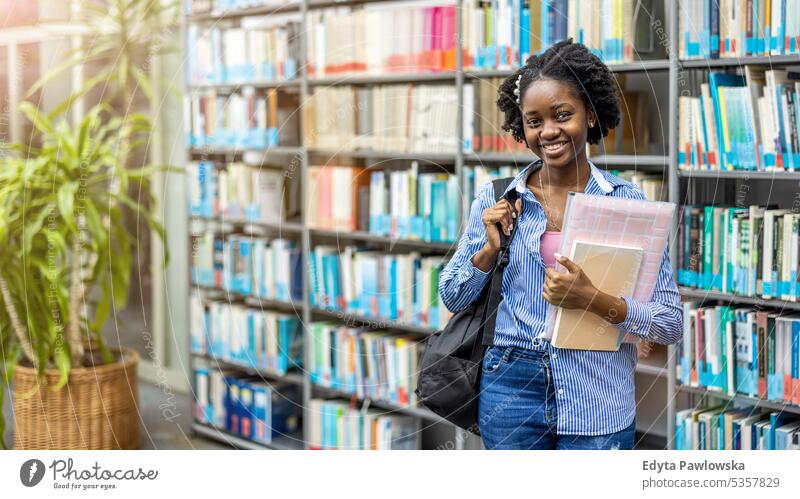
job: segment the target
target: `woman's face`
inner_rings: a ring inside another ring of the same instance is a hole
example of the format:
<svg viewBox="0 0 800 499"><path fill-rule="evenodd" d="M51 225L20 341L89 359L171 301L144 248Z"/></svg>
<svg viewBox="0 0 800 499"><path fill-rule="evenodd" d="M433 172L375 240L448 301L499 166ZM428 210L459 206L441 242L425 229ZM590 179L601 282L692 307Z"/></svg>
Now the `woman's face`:
<svg viewBox="0 0 800 499"><path fill-rule="evenodd" d="M583 102L569 85L552 79L540 79L533 82L526 90L521 101L524 132L529 148L549 167L559 168L574 164L577 158L584 156L589 126L595 123L595 114L587 109Z"/></svg>

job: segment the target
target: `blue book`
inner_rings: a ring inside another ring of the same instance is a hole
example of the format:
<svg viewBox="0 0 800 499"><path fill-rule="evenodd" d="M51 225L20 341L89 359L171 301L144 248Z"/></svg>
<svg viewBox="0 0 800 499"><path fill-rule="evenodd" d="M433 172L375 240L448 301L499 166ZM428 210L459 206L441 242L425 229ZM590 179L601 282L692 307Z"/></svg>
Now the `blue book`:
<svg viewBox="0 0 800 499"><path fill-rule="evenodd" d="M714 106L716 128L718 137L717 141L720 151L720 162L722 169L732 169L730 164L726 164L730 150L724 150L724 142L722 121L720 104L719 87L724 86L736 87L745 86L745 76L727 73L717 73L713 72L709 74L709 85Z"/></svg>

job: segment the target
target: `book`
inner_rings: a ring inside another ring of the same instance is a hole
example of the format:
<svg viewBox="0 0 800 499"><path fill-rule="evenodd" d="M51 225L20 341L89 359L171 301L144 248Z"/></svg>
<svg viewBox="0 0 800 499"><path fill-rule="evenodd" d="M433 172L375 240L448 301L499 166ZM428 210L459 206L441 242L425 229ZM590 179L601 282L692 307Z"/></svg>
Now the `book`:
<svg viewBox="0 0 800 499"><path fill-rule="evenodd" d="M206 88L192 91L184 97L184 110L187 145L194 148L210 147L261 149L277 146L296 146L300 144L299 95L295 89L276 89L256 90L254 86L246 85L239 90L231 92L225 89Z"/></svg>
<svg viewBox="0 0 800 499"><path fill-rule="evenodd" d="M795 54L800 53L800 9L800 4L795 0L722 0L718 2L706 0L682 0L679 4L679 55L680 59L709 58L713 59L751 56Z"/></svg>
<svg viewBox="0 0 800 499"><path fill-rule="evenodd" d="M440 329L444 326L451 315L438 296L439 275L444 265L444 258L440 256L423 256L415 252L405 254L387 253L349 246L315 245L309 256L309 294L312 307L340 312L350 313L372 319L378 324L389 321L410 325Z"/></svg>
<svg viewBox="0 0 800 499"><path fill-rule="evenodd" d="M429 84L385 84L356 89L351 86L314 87L312 95L303 108L305 118L303 131L304 145L309 148L335 151L340 150L352 150L400 152L454 153L459 148L456 118L459 98L453 85Z"/></svg>
<svg viewBox="0 0 800 499"><path fill-rule="evenodd" d="M573 241L579 241L619 246L637 247L642 249L642 261L637 278L630 296L638 301L650 301L665 254L666 245L675 205L671 203L591 195L581 193L569 192L564 219L568 222L564 224L559 252L565 255L571 254ZM547 311L547 327L541 336L547 339L552 339L558 307L549 303ZM636 338L626 335L623 341L636 342ZM567 270L560 264L556 262L556 270L562 272Z"/></svg>
<svg viewBox="0 0 800 499"><path fill-rule="evenodd" d="M540 53L556 42L570 38L585 45L606 64L629 62L643 54L653 58L664 58L663 48L652 42L648 32L659 26L664 29L664 12L657 3L649 7L647 16L635 7L635 2L624 0L549 0L514 2L510 1L486 2L479 0L463 1L462 36L464 40L464 66L468 69L508 69L522 65L532 55Z"/></svg>
<svg viewBox="0 0 800 499"><path fill-rule="evenodd" d="M187 58L187 81L192 85L251 83L285 81L299 78L299 64L302 59L299 44L302 26L300 14L272 14L268 18L250 19L241 27L224 27L219 25L205 26L192 23L187 26L186 36Z"/></svg>
<svg viewBox="0 0 800 499"><path fill-rule="evenodd" d="M325 400L315 398L310 401L308 413L311 420L307 422L309 431L309 445L311 449L370 450L410 450L419 449L421 444L421 421L412 417L382 412L373 408L364 409L352 407L345 402L336 400Z"/></svg>
<svg viewBox="0 0 800 499"><path fill-rule="evenodd" d="M420 339L381 331L374 331L323 322L313 322L308 329L311 336L311 364L308 368L312 384L332 388L346 394L352 394L361 399L381 400L398 406L408 407L416 406L418 402L414 390L416 386L419 361L422 350Z"/></svg>
<svg viewBox="0 0 800 499"><path fill-rule="evenodd" d="M615 296L631 296L638 277L642 261L642 248L595 243L573 240L570 260L579 265L597 289ZM553 335L551 341L554 346L561 348L614 351L618 350L624 336L619 329L600 316L583 310L573 309L566 309L559 307L556 314Z"/></svg>

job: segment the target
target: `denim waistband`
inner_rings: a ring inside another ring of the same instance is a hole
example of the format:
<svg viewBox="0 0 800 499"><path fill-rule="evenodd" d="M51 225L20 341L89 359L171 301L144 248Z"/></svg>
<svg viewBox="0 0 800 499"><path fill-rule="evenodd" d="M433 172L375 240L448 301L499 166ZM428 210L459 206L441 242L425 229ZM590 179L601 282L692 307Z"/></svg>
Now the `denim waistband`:
<svg viewBox="0 0 800 499"><path fill-rule="evenodd" d="M512 346L502 347L495 346L491 348L496 349L497 354L503 357L507 360L517 360L515 359L534 361L541 361L539 360L549 361L549 351L546 349L535 350Z"/></svg>

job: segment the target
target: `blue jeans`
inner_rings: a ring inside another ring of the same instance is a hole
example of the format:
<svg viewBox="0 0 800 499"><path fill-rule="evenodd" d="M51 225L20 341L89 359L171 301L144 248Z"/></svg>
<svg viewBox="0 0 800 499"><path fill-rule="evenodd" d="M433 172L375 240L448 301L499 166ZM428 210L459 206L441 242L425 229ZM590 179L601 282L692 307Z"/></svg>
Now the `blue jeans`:
<svg viewBox="0 0 800 499"><path fill-rule="evenodd" d="M635 421L627 428L611 434L591 436L557 434L557 411L553 376L548 352L511 347L494 347L487 348L482 367L481 391L479 399L479 427L485 447L491 449L632 449L635 436Z"/></svg>

